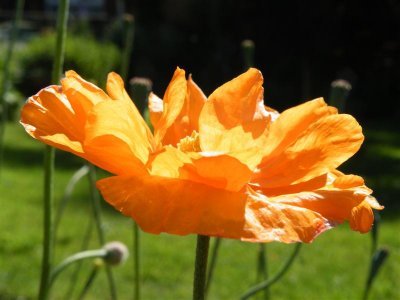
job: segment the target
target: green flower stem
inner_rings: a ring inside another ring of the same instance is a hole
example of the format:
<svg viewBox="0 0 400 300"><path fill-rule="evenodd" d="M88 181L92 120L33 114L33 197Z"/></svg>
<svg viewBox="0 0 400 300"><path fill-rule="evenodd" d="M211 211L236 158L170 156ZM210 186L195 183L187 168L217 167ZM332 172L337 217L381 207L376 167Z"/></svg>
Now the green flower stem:
<svg viewBox="0 0 400 300"><path fill-rule="evenodd" d="M72 264L79 261L90 258L102 258L106 257L107 253L107 250L103 249L99 249L95 250L89 250L77 253L69 257L68 257L56 267L54 269L51 273L49 288L53 284L55 280L62 271Z"/></svg>
<svg viewBox="0 0 400 300"><path fill-rule="evenodd" d="M96 179L96 170L94 166L90 164L89 167L90 168L89 173L89 177L90 191L93 207L93 213L96 227L100 244L101 245L105 245L105 236L102 224L101 215L101 211L99 195L95 185ZM111 298L113 300L117 299L116 287L114 279L111 268L107 264L106 271L108 280L110 288Z"/></svg>
<svg viewBox="0 0 400 300"><path fill-rule="evenodd" d="M62 75L63 69L64 60L65 44L67 33L67 26L69 10L69 0L58 0L59 8L58 6L57 25L56 48L53 67L52 72L52 83L58 84Z"/></svg>
<svg viewBox="0 0 400 300"><path fill-rule="evenodd" d="M25 0L17 0L15 15L12 25L10 36L10 38L5 56L3 69L2 80L2 85L0 88L0 102L1 112L0 137L0 169L4 161L3 160L4 137L8 111L7 103L5 97L8 89L10 73L10 64L17 36L17 31L20 21L22 18L24 4Z"/></svg>
<svg viewBox="0 0 400 300"><path fill-rule="evenodd" d="M369 272L362 299L366 300L368 299L370 290L373 283L379 271L387 259L389 255L389 251L384 248L382 248L377 250L374 254L371 259L370 268Z"/></svg>
<svg viewBox="0 0 400 300"><path fill-rule="evenodd" d="M211 253L210 261L208 269L206 281L205 291L206 297L207 295L211 285L215 268L219 251L220 245L223 239L218 237L214 239L214 241Z"/></svg>
<svg viewBox="0 0 400 300"><path fill-rule="evenodd" d="M125 31L125 41L121 62L121 69L120 74L122 78L126 81L128 80L128 75L130 63L130 60L133 47L134 37L134 32L135 26L134 19L133 15L127 14L126 13L123 17L123 24Z"/></svg>
<svg viewBox="0 0 400 300"><path fill-rule="evenodd" d="M252 296L261 291L269 287L276 282L287 272L294 261L296 257L297 257L302 244L301 243L297 243L293 252L291 255L282 267L277 273L277 274L269 279L258 284L249 289L249 290L240 297L241 300L248 299Z"/></svg>
<svg viewBox="0 0 400 300"><path fill-rule="evenodd" d="M257 277L257 281L261 281L262 280L264 281L268 279L267 255L266 252L266 245L262 243L259 244L258 253L258 260ZM264 299L269 299L269 290L267 286L264 290Z"/></svg>
<svg viewBox="0 0 400 300"><path fill-rule="evenodd" d="M53 188L54 166L54 158L55 152L53 148L49 146L45 146L44 169L44 197L43 206L44 210L43 223L43 233L44 235L43 240L42 261L41 278L39 292L39 299L42 300L47 299L48 295L48 290L49 280L51 269L53 249L54 231L52 212L53 200Z"/></svg>
<svg viewBox="0 0 400 300"><path fill-rule="evenodd" d="M48 294L52 264L52 259L54 239L54 231L52 211L53 201L53 188L54 166L54 162L55 150L49 146L45 146L44 165L44 233L43 248L42 267L39 294L39 299L44 300L48 298ZM69 0L61 0L59 3L57 21L57 36L55 57L52 75L52 82L55 83L59 82L63 66L65 44L69 6Z"/></svg>
<svg viewBox="0 0 400 300"><path fill-rule="evenodd" d="M133 256L134 270L134 276L135 280L134 291L134 298L135 300L139 300L140 298L140 255L139 251L140 247L140 231L138 226L136 222L133 222L133 252L134 258Z"/></svg>
<svg viewBox="0 0 400 300"><path fill-rule="evenodd" d="M205 289L206 279L207 265L209 245L210 237L208 236L198 235L197 238L196 250L195 267L194 275L193 292L193 300L205 300Z"/></svg>

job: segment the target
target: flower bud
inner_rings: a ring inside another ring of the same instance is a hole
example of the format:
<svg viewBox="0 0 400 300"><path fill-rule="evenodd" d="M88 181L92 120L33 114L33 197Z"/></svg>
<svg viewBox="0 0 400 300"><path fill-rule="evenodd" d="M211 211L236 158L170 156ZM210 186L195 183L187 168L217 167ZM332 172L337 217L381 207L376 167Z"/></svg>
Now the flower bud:
<svg viewBox="0 0 400 300"><path fill-rule="evenodd" d="M104 258L105 262L110 265L117 265L121 264L125 262L129 255L129 253L128 249L123 243L116 241L108 243L102 248L108 252Z"/></svg>

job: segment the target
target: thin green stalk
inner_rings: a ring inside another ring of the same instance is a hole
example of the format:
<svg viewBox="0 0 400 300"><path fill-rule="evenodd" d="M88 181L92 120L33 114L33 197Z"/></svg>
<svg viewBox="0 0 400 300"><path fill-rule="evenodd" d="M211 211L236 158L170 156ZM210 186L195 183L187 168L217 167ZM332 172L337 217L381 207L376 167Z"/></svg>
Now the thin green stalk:
<svg viewBox="0 0 400 300"><path fill-rule="evenodd" d="M216 264L219 251L220 245L223 239L218 237L214 239L214 241L211 253L209 266L208 267L208 271L206 281L205 291L206 297L209 291L212 281L214 272Z"/></svg>
<svg viewBox="0 0 400 300"><path fill-rule="evenodd" d="M75 287L78 280L78 275L81 269L82 263L78 262L74 271L71 276L70 283L68 290L64 299L68 300L72 298L72 295ZM81 251L87 250L89 244L93 229L93 218L90 218L83 238L81 247Z"/></svg>
<svg viewBox="0 0 400 300"><path fill-rule="evenodd" d="M147 105L148 101L148 96L151 90L152 85L151 81L145 78L140 78L136 77L129 81L129 89L130 95L142 115L144 115L145 109ZM134 292L133 299L138 300L140 299L140 231L138 225L133 221L133 247L132 251L134 256L133 263L134 271L133 269L135 282L134 283Z"/></svg>
<svg viewBox="0 0 400 300"><path fill-rule="evenodd" d="M59 8L58 6L57 25L56 48L54 59L54 63L52 71L52 82L56 84L58 83L62 75L63 69L64 60L65 44L67 33L67 26L69 10L69 0L58 0Z"/></svg>
<svg viewBox="0 0 400 300"><path fill-rule="evenodd" d="M133 256L134 270L134 276L135 280L134 291L134 298L135 300L139 300L140 298L140 255L139 251L140 247L140 233L139 228L136 222L133 222L133 252L134 258Z"/></svg>
<svg viewBox="0 0 400 300"><path fill-rule="evenodd" d="M43 300L48 299L48 294L50 281L50 277L52 266L52 261L54 234L53 218L52 214L53 198L54 157L56 153L51 146L45 146L44 179L44 233L43 248L42 267L39 294L38 299ZM59 81L63 66L65 43L67 28L67 24L69 8L69 0L61 0L59 3L57 21L57 36L55 56L52 75L52 82L56 83Z"/></svg>
<svg viewBox="0 0 400 300"><path fill-rule="evenodd" d="M91 258L102 258L106 257L107 253L107 250L103 249L98 249L94 250L88 250L74 254L74 255L68 257L56 267L54 269L51 273L49 288L53 284L55 280L61 272L69 266L76 262L86 259Z"/></svg>
<svg viewBox="0 0 400 300"><path fill-rule="evenodd" d="M282 267L277 273L277 274L269 279L258 284L249 289L249 290L240 297L241 300L248 299L252 296L261 291L269 287L280 279L289 269L296 257L297 257L302 244L301 243L297 243L293 252L291 255Z"/></svg>
<svg viewBox="0 0 400 300"><path fill-rule="evenodd" d="M39 299L47 299L48 296L49 280L52 264L54 231L52 211L53 201L53 188L54 166L54 158L55 152L53 148L49 146L45 146L44 169L45 169L44 180L44 196L43 207L44 211L43 230L43 243L42 262L41 277L39 293Z"/></svg>
<svg viewBox="0 0 400 300"><path fill-rule="evenodd" d="M195 267L194 275L193 292L193 300L205 300L205 291L206 279L207 265L209 245L210 237L208 236L198 235L197 238L196 250Z"/></svg>
<svg viewBox="0 0 400 300"><path fill-rule="evenodd" d="M134 37L134 26L135 24L133 15L127 14L126 13L123 17L123 26L125 30L125 41L121 62L121 69L120 74L122 78L126 81L128 80L128 75L130 63L130 60L133 47Z"/></svg>
<svg viewBox="0 0 400 300"><path fill-rule="evenodd" d="M90 164L89 167L90 168L89 173L89 177L90 191L93 207L93 213L96 227L100 244L101 245L105 245L105 236L102 224L101 215L101 209L99 195L95 185L96 179L96 170L94 166ZM112 300L116 300L117 298L116 287L114 279L111 268L107 264L106 271L110 289L111 297Z"/></svg>
<svg viewBox="0 0 400 300"><path fill-rule="evenodd" d="M0 87L0 101L1 113L0 136L0 170L3 164L3 159L4 137L6 124L8 116L8 110L7 103L5 99L8 90L10 73L10 63L12 59L13 51L17 36L18 27L23 14L24 0L17 0L15 15L12 25L9 42L8 45L4 60L2 79L2 84Z"/></svg>
<svg viewBox="0 0 400 300"><path fill-rule="evenodd" d="M57 232L57 230L63 214L66 207L71 198L73 192L77 184L82 178L88 174L89 170L88 166L84 165L74 173L72 177L70 179L66 187L62 198L58 207L58 209L54 219L54 225L55 235Z"/></svg>

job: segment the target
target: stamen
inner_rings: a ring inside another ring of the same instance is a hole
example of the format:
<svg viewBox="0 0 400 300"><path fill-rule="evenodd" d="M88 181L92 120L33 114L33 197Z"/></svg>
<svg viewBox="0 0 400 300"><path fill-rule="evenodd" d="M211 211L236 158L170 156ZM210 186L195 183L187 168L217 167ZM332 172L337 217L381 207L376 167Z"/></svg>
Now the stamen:
<svg viewBox="0 0 400 300"><path fill-rule="evenodd" d="M181 139L177 146L178 149L184 152L201 152L199 136L198 132L194 131L193 131L191 135Z"/></svg>

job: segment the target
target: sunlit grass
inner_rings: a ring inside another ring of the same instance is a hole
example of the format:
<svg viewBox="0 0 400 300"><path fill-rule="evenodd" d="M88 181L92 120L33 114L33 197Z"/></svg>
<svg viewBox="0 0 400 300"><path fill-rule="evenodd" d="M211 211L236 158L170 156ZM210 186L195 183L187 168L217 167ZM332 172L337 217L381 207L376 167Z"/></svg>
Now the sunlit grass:
<svg viewBox="0 0 400 300"><path fill-rule="evenodd" d="M5 166L0 187L0 299L35 298L38 287L41 255L42 189L42 144L27 137L20 125L9 124L6 134ZM370 235L362 235L349 230L345 224L320 236L314 243L304 246L297 261L283 279L271 288L272 299L360 299L369 266L370 246ZM195 236L179 237L180 236L142 234L142 284L143 299L190 299L193 271ZM210 293L210 299L237 299L251 284L255 283L257 245L231 240L223 240ZM400 291L397 286L400 275L400 226L399 211L392 211L391 205L384 214L380 234L380 245L389 248L390 257L382 269L371 291L371 299L400 299ZM55 262L59 262L67 256L79 250L91 213L87 189L88 183L86 177L78 186L60 224L56 241ZM104 203L103 210L106 235L108 240L120 240L130 247L132 243L131 221L125 218ZM71 175L81 165L81 161L65 153L57 152L56 162L55 197L58 202ZM114 270L120 299L132 299L133 287L132 259ZM278 270L292 249L292 245L273 243L268 245L270 273ZM87 299L104 299L108 293L105 272L101 272L89 293ZM59 277L52 292L52 299L62 299L69 285L73 267ZM80 291L90 271L91 262L85 261L74 296ZM98 248L98 240L94 230L89 247ZM382 175L370 171L369 176L373 182L378 182ZM371 149L367 148L361 155L369 155ZM388 204L399 199L385 199ZM384 159L378 152L376 159Z"/></svg>

